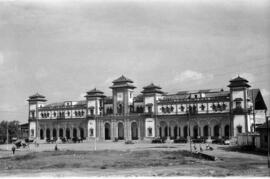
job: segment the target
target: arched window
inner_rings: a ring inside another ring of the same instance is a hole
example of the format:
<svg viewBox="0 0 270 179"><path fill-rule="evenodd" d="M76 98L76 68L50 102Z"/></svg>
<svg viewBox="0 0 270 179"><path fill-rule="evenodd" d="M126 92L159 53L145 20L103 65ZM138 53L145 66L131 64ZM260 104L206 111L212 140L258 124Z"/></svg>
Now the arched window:
<svg viewBox="0 0 270 179"><path fill-rule="evenodd" d="M180 107L180 108L182 112L184 111L185 107L183 106Z"/></svg>
<svg viewBox="0 0 270 179"><path fill-rule="evenodd" d="M81 115L83 116L84 115L84 111L81 111Z"/></svg>
<svg viewBox="0 0 270 179"><path fill-rule="evenodd" d="M75 116L79 115L78 114L76 110L75 112Z"/></svg>
<svg viewBox="0 0 270 179"><path fill-rule="evenodd" d="M54 117L56 117L56 112L53 113Z"/></svg>
<svg viewBox="0 0 270 179"><path fill-rule="evenodd" d="M170 113L170 108L168 107L166 107L166 112L169 113Z"/></svg>
<svg viewBox="0 0 270 179"><path fill-rule="evenodd" d="M223 110L226 110L227 105L226 105L224 102L222 106Z"/></svg>
<svg viewBox="0 0 270 179"><path fill-rule="evenodd" d="M240 125L237 126L237 131L238 133L242 133L242 126Z"/></svg>
<svg viewBox="0 0 270 179"><path fill-rule="evenodd" d="M202 103L202 105L200 107L202 111L204 111L205 107Z"/></svg>
<svg viewBox="0 0 270 179"><path fill-rule="evenodd" d="M172 112L174 109L174 107L172 105L170 109Z"/></svg>
<svg viewBox="0 0 270 179"><path fill-rule="evenodd" d="M67 115L70 116L70 111L69 112L68 110Z"/></svg>
<svg viewBox="0 0 270 179"><path fill-rule="evenodd" d="M216 105L214 103L212 106L213 111L214 111L218 110L216 109Z"/></svg>
<svg viewBox="0 0 270 179"><path fill-rule="evenodd" d="M164 114L165 112L165 108L163 107L162 106L161 110Z"/></svg>

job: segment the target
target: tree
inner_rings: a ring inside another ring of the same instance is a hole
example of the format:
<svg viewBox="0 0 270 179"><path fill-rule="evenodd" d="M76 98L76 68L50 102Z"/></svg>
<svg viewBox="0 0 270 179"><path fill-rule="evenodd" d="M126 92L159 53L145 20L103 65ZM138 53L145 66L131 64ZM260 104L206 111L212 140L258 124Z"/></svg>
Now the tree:
<svg viewBox="0 0 270 179"><path fill-rule="evenodd" d="M7 125L8 127L8 132L9 140L10 142L13 137L18 137L19 135L19 121L1 121L0 124L0 143L5 143L7 139Z"/></svg>

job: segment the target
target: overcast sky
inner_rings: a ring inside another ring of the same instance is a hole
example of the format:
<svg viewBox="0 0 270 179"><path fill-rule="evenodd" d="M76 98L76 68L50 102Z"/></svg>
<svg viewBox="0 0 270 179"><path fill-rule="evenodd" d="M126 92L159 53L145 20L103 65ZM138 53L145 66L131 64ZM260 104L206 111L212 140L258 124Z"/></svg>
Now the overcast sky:
<svg viewBox="0 0 270 179"><path fill-rule="evenodd" d="M167 92L174 93L180 90L187 90L217 88L222 88L226 89L230 79L238 74L248 79L253 88L260 88L269 108L270 102L270 74L269 70L270 64L270 3L265 0L244 1L236 0L187 1L85 1L33 1L0 1L0 120L18 120L26 123L28 114L28 97L37 92L45 96L49 103L67 100L81 100L87 91L95 87L111 95L110 85L112 81L123 74L134 81L137 94L141 91L142 87L152 82L159 85Z"/></svg>

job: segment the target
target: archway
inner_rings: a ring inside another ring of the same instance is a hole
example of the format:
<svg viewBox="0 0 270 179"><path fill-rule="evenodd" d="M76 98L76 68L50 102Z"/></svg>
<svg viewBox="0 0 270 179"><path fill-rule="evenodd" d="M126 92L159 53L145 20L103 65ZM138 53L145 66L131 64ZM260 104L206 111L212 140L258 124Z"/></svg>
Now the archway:
<svg viewBox="0 0 270 179"><path fill-rule="evenodd" d="M198 126L197 125L193 127L193 137L196 138L198 137Z"/></svg>
<svg viewBox="0 0 270 179"><path fill-rule="evenodd" d="M47 129L46 132L46 138L49 139L50 139L50 129Z"/></svg>
<svg viewBox="0 0 270 179"><path fill-rule="evenodd" d="M177 137L177 133L178 127L176 125L174 128L174 139L178 138Z"/></svg>
<svg viewBox="0 0 270 179"><path fill-rule="evenodd" d="M135 123L134 121L131 125L131 135L132 133L131 138L133 140L137 140L138 138L138 129L136 121Z"/></svg>
<svg viewBox="0 0 270 179"><path fill-rule="evenodd" d="M57 138L57 130L55 129L53 129L53 137L54 139Z"/></svg>
<svg viewBox="0 0 270 179"><path fill-rule="evenodd" d="M168 126L165 126L164 131L164 137L168 137Z"/></svg>
<svg viewBox="0 0 270 179"><path fill-rule="evenodd" d="M110 125L111 124L107 123L105 125L105 140L110 140L111 139L110 132Z"/></svg>
<svg viewBox="0 0 270 179"><path fill-rule="evenodd" d="M216 125L214 128L214 137L216 137L220 136L219 129L220 128L219 125Z"/></svg>
<svg viewBox="0 0 270 179"><path fill-rule="evenodd" d="M75 128L73 128L73 138L76 138L77 136L77 129Z"/></svg>
<svg viewBox="0 0 270 179"><path fill-rule="evenodd" d="M80 138L83 139L84 137L84 129L82 128L80 128Z"/></svg>
<svg viewBox="0 0 270 179"><path fill-rule="evenodd" d="M207 124L205 127L204 125L203 131L203 135L204 137L208 137L209 135L209 133L208 128L209 128Z"/></svg>
<svg viewBox="0 0 270 179"><path fill-rule="evenodd" d="M68 127L66 130L66 138L69 139L70 139L70 129Z"/></svg>
<svg viewBox="0 0 270 179"><path fill-rule="evenodd" d="M61 137L63 137L63 133L64 133L62 128L60 128L59 131L59 137L63 138Z"/></svg>
<svg viewBox="0 0 270 179"><path fill-rule="evenodd" d="M188 126L185 126L184 129L184 137L187 138L188 134Z"/></svg>
<svg viewBox="0 0 270 179"><path fill-rule="evenodd" d="M118 125L118 138L119 140L123 140L124 138L124 128L123 123L119 122Z"/></svg>
<svg viewBox="0 0 270 179"><path fill-rule="evenodd" d="M160 137L163 138L167 136L167 130L166 126L167 126L166 122L162 121L160 123L160 129L159 127L160 133Z"/></svg>
<svg viewBox="0 0 270 179"><path fill-rule="evenodd" d="M224 129L225 135L225 137L229 137L230 135L230 130L229 125L226 125Z"/></svg>
<svg viewBox="0 0 270 179"><path fill-rule="evenodd" d="M40 139L43 140L44 138L44 133L43 129L40 129Z"/></svg>

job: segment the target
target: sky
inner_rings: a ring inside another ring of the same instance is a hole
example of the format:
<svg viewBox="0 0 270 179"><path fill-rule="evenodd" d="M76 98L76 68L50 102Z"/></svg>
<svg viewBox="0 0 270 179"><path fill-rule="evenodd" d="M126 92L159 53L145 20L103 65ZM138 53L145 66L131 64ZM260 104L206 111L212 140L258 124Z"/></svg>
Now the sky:
<svg viewBox="0 0 270 179"><path fill-rule="evenodd" d="M169 1L115 0L88 1L84 0L52 1L0 0L0 120L17 120L22 123L27 122L28 112L28 97L37 92L45 96L50 103L68 100L83 100L86 92L96 87L110 97L111 93L110 87L113 80L123 75L133 80L137 95L142 91L142 87L152 83L159 84L164 92L173 93L183 90L190 90L216 88L228 89L229 80L239 75L247 79L252 88L260 88L269 109L270 103L270 33L270 3L266 0L214 0L210 1L190 0Z"/></svg>

